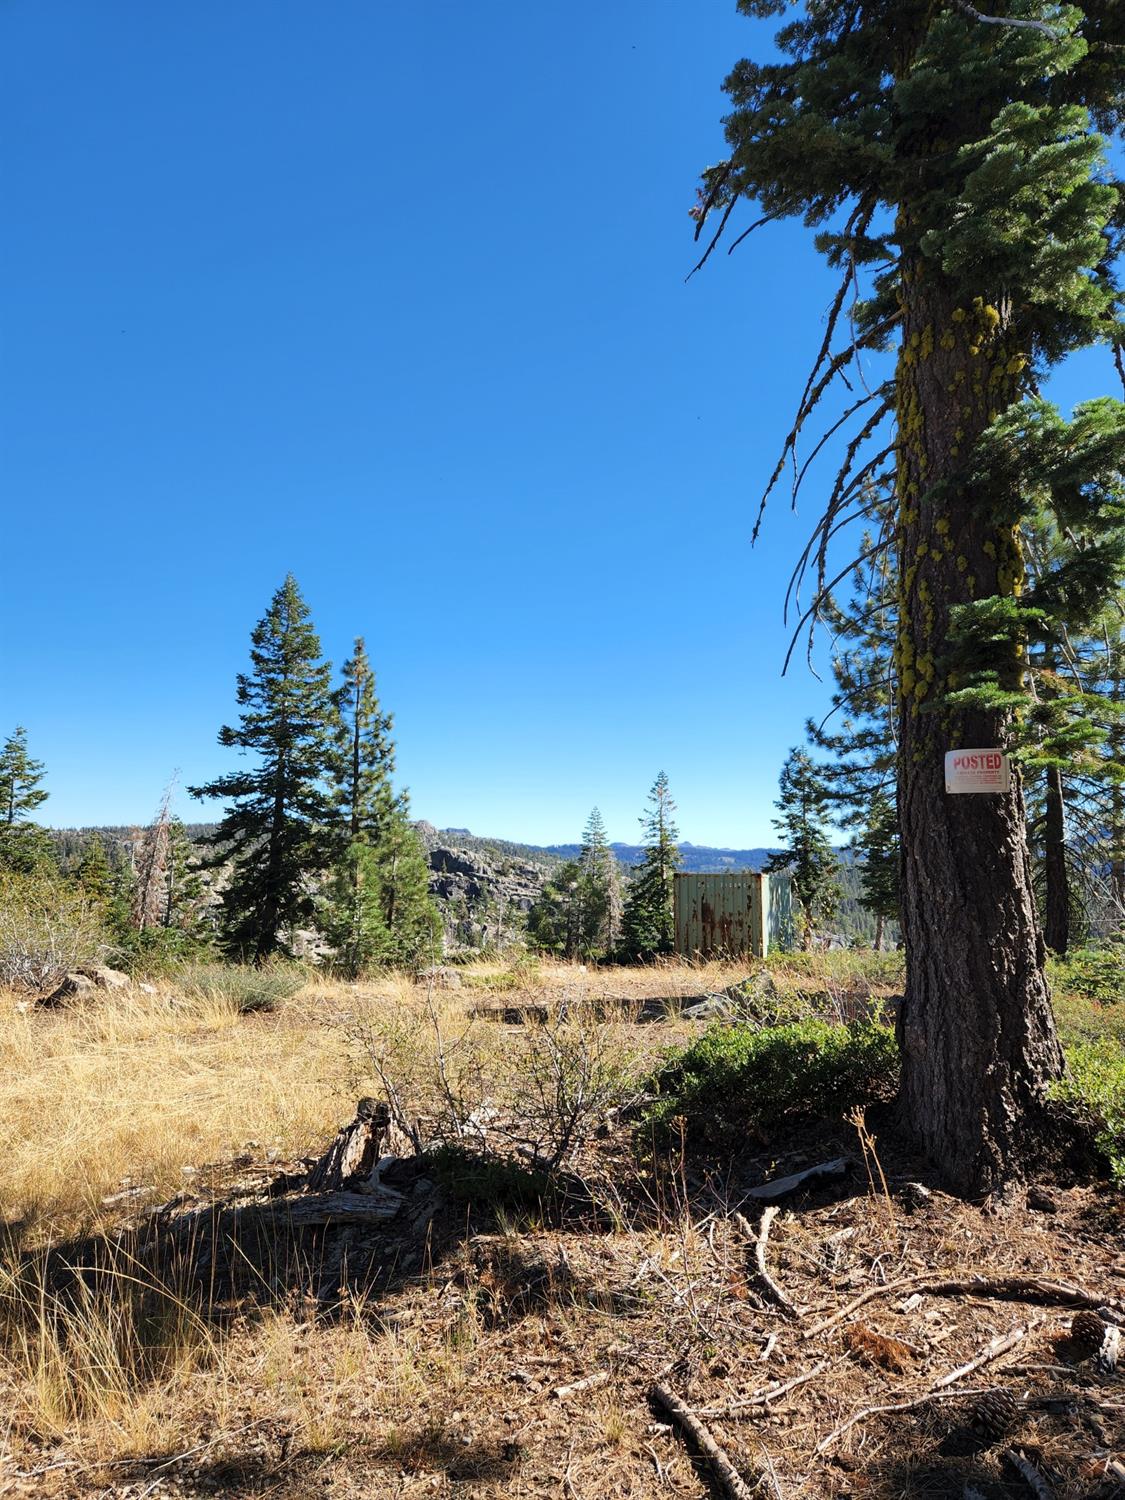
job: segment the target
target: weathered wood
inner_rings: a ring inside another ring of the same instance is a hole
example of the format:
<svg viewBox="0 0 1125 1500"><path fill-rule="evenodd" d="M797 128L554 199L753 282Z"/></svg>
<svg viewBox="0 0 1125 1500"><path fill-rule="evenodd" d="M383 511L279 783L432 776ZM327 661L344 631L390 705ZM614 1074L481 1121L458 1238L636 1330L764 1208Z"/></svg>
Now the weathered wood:
<svg viewBox="0 0 1125 1500"><path fill-rule="evenodd" d="M390 1127L390 1111L386 1103L369 1098L360 1098L355 1119L339 1131L329 1148L309 1172L308 1187L315 1192L346 1190L369 1178L378 1161Z"/></svg>
<svg viewBox="0 0 1125 1500"><path fill-rule="evenodd" d="M933 1390L939 1390L953 1383L1006 1352L1024 1339L1040 1320L1030 1320L1025 1324L1014 1327L1008 1334L997 1337L975 1358L943 1376L934 1383Z"/></svg>
<svg viewBox="0 0 1125 1500"><path fill-rule="evenodd" d="M770 1206L763 1211L760 1227L756 1234L751 1225L740 1212L733 1216L735 1224L747 1238L753 1240L753 1252L757 1281L773 1302L789 1317L798 1317L798 1310L784 1291L772 1277L767 1268L765 1258L765 1248L772 1222L779 1210L776 1206Z"/></svg>
<svg viewBox="0 0 1125 1500"><path fill-rule="evenodd" d="M781 1198L795 1191L805 1183L824 1178L837 1178L845 1176L850 1168L849 1158L842 1157L815 1165L802 1171L768 1182L750 1190L747 1196L756 1200L768 1202Z"/></svg>
<svg viewBox="0 0 1125 1500"><path fill-rule="evenodd" d="M990 1277L972 1276L949 1277L934 1273L921 1273L871 1288L860 1294L842 1308L804 1332L805 1339L814 1337L841 1321L870 1300L909 1288L937 1296L968 1295L1006 1300L1038 1301L1044 1304L1096 1309L1102 1317L1120 1315L1120 1304L1093 1296L1079 1287L1041 1277L1016 1273Z"/></svg>
<svg viewBox="0 0 1125 1500"><path fill-rule="evenodd" d="M389 1220L397 1216L405 1200L403 1195L387 1188L365 1193L341 1191L293 1196L264 1204L248 1205L242 1212L255 1214L266 1219L288 1222L297 1228L330 1223L366 1223Z"/></svg>
<svg viewBox="0 0 1125 1500"><path fill-rule="evenodd" d="M553 1399L564 1400L575 1394L598 1387L608 1382L609 1378L609 1371L601 1370L570 1384L556 1387L551 1393Z"/></svg>
<svg viewBox="0 0 1125 1500"><path fill-rule="evenodd" d="M683 1401L661 1384L657 1383L650 1390L651 1399L669 1415L675 1425L685 1432L708 1461L717 1484L728 1500L751 1500L755 1492L741 1477L721 1447L707 1428Z"/></svg>

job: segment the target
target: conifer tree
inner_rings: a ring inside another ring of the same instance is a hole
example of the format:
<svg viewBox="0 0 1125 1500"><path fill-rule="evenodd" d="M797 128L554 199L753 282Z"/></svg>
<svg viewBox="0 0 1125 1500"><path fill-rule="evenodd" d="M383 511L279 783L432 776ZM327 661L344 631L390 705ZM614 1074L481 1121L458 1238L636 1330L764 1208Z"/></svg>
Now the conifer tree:
<svg viewBox="0 0 1125 1500"><path fill-rule="evenodd" d="M819 231L817 244L841 275L822 343L781 459L787 462L821 399L856 362L894 354L893 378L869 371L834 430L855 424L809 554L818 585L806 620L814 620L831 588L828 546L848 517L864 513L867 489L894 483L892 521L874 545L898 553L899 798L907 972L903 1025L902 1107L952 1187L968 1193L997 1192L1019 1177L1048 1086L1062 1069L1034 904L1020 777L1001 795L946 796L943 753L964 746L1012 748L1015 717L1030 693L1023 669L1035 613L1063 603L1072 622L1105 602L1121 572L1117 538L1125 410L1109 398L1084 403L1069 421L1036 394L1048 370L1072 349L1125 338L1115 271L1122 245L1122 190L1108 170L1100 130L1119 129L1125 112L1125 7L1115 0L1007 0L989 17L965 0L807 0L739 0L747 15L795 15L780 35L778 60L739 63L729 78L728 159L705 173L698 227L719 213L718 234L741 199L757 200L760 221L796 214ZM1029 511L1046 506L1084 542L1051 591L1027 587L1019 530ZM994 692L987 701L952 700L990 675ZM866 276L866 298L856 307L855 286Z"/></svg>
<svg viewBox="0 0 1125 1500"><path fill-rule="evenodd" d="M253 765L189 790L193 796L225 798L230 802L213 838L212 867L231 860L234 870L223 894L223 943L230 954L260 963L287 947L285 934L314 916L310 878L324 870L330 858L333 809L324 783L332 762L335 710L330 691L330 665L322 660L320 643L292 573L273 595L268 610L251 634L251 672L237 677L237 701L242 710L238 726L220 729L219 744L252 754Z"/></svg>
<svg viewBox="0 0 1125 1500"><path fill-rule="evenodd" d="M897 813L893 799L884 792L877 792L872 799L862 826L852 845L860 859L860 883L859 904L876 918L875 950L881 950L887 922L897 922L899 914L899 868L900 860Z"/></svg>
<svg viewBox="0 0 1125 1500"><path fill-rule="evenodd" d="M49 833L28 818L50 795L40 787L43 776L43 764L28 755L26 728L17 725L0 750L0 870L23 875L49 869L55 864Z"/></svg>
<svg viewBox="0 0 1125 1500"><path fill-rule="evenodd" d="M579 867L580 939L582 952L591 956L603 956L614 951L620 939L623 906L620 879L616 858L610 846L600 810L596 806L591 812L583 833L583 841L577 862Z"/></svg>
<svg viewBox="0 0 1125 1500"><path fill-rule="evenodd" d="M183 931L194 937L203 938L207 932L204 921L205 893L199 867L198 854L181 819L174 814L169 818L164 897L161 920L164 927Z"/></svg>
<svg viewBox="0 0 1125 1500"><path fill-rule="evenodd" d="M678 831L674 823L675 803L670 795L668 776L661 770L649 794L650 809L640 818L645 838L644 856L627 889L622 924L622 950L630 959L646 959L674 951L675 941L673 894L673 876L681 861L677 843Z"/></svg>
<svg viewBox="0 0 1125 1500"><path fill-rule="evenodd" d="M391 780L394 769L393 716L382 712L376 690L376 681L362 636L355 639L353 654L342 669L343 682L333 695L338 717L334 766L337 805L347 842L375 843L390 819L394 802Z"/></svg>
<svg viewBox="0 0 1125 1500"><path fill-rule="evenodd" d="M113 876L104 843L99 833L94 832L87 842L76 870L76 878L82 888L93 901L104 904L110 900L113 892Z"/></svg>
<svg viewBox="0 0 1125 1500"><path fill-rule="evenodd" d="M832 919L838 908L840 892L836 879L838 861L823 825L829 801L826 785L808 754L795 747L790 751L779 777L778 817L772 821L787 846L769 858L765 867L768 872L789 872L793 894L801 913L802 947L810 949L815 929Z"/></svg>
<svg viewBox="0 0 1125 1500"><path fill-rule="evenodd" d="M539 950L576 960L582 952L583 927L582 872L577 860L570 860L563 863L545 883L540 897L528 914L527 932L530 943Z"/></svg>
<svg viewBox="0 0 1125 1500"><path fill-rule="evenodd" d="M393 716L383 712L377 696L375 677L361 636L343 670L343 680L333 697L338 717L333 762L338 850L321 908L321 928L336 950L338 966L352 978L375 966L411 966L441 950L441 923L429 892L429 871L423 847L409 820L409 798L405 791L395 794L391 778L394 768Z"/></svg>

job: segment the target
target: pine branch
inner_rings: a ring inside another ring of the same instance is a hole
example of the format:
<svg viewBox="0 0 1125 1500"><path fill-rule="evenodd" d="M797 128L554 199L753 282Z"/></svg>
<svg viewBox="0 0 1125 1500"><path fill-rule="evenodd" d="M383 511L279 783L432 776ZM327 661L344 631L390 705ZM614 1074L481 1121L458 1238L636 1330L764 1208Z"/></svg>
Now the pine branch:
<svg viewBox="0 0 1125 1500"><path fill-rule="evenodd" d="M1056 41L1061 40L1061 33L1054 28L1043 22L1000 17L983 14L967 0L952 0L958 9L979 23L1003 26L1015 29L1033 30L1041 33Z"/></svg>

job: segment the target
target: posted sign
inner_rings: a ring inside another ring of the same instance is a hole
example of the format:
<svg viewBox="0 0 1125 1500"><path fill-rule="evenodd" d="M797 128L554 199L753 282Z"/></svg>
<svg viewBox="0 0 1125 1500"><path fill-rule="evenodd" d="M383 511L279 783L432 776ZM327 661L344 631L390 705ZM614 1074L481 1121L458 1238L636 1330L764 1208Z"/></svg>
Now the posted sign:
<svg viewBox="0 0 1125 1500"><path fill-rule="evenodd" d="M1002 793L1009 791L1011 782L1009 757L997 749L965 749L946 752L945 758L945 788L947 793Z"/></svg>

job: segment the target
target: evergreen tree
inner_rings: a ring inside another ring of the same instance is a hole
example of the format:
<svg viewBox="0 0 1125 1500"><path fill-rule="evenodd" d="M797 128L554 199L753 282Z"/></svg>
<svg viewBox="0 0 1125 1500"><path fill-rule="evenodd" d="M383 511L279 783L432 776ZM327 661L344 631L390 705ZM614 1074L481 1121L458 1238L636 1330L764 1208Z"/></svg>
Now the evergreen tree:
<svg viewBox="0 0 1125 1500"><path fill-rule="evenodd" d="M891 798L882 792L877 792L870 803L867 815L853 845L861 861L859 904L876 918L875 949L881 950L887 922L897 922L899 913L899 870L900 860L897 811Z"/></svg>
<svg viewBox="0 0 1125 1500"><path fill-rule="evenodd" d="M43 764L28 754L26 729L18 725L0 748L0 871L28 874L51 869L56 864L49 834L29 817L50 795L40 787L43 776Z"/></svg>
<svg viewBox="0 0 1125 1500"><path fill-rule="evenodd" d="M333 697L338 717L333 766L339 837L347 841L334 864L321 914L321 926L336 951L338 964L351 978L378 965L411 966L441 950L441 923L429 893L429 870L423 847L409 820L408 793L395 794L391 779L394 768L393 716L382 711L377 695L375 680L362 637L356 639L353 655L343 668L343 680Z"/></svg>
<svg viewBox="0 0 1125 1500"><path fill-rule="evenodd" d="M251 634L251 672L237 677L237 700L242 710L238 727L222 726L218 743L253 754L256 764L189 790L193 796L226 798L229 804L214 836L210 866L233 862L232 876L223 894L223 943L230 954L261 963L287 946L282 934L312 919L315 909L309 881L325 868L331 856L332 805L323 783L332 763L335 710L330 691L330 665L321 659L320 643L295 580L290 573L274 595L266 613Z"/></svg>
<svg viewBox="0 0 1125 1500"><path fill-rule="evenodd" d="M580 936L581 951L588 956L595 957L613 953L620 939L623 904L619 871L615 855L609 845L604 823L599 809L595 807L588 818L578 859L579 873Z"/></svg>
<svg viewBox="0 0 1125 1500"><path fill-rule="evenodd" d="M94 832L87 842L76 870L76 878L81 887L94 902L104 904L109 902L113 893L113 875L104 843L100 834Z"/></svg>
<svg viewBox="0 0 1125 1500"><path fill-rule="evenodd" d="M375 843L388 824L395 804L390 780L394 769L393 716L382 712L376 691L376 682L362 636L355 639L353 655L344 665L342 683L334 695L338 724L333 767L339 816L347 842Z"/></svg>
<svg viewBox="0 0 1125 1500"><path fill-rule="evenodd" d="M852 593L846 606L839 606L833 598L824 601L824 622L832 637L831 669L835 680L831 711L820 724L807 723L809 742L830 758L818 766L833 809L843 826L863 826L873 799L893 795L897 777L897 684L894 662L897 614L897 576L892 559L882 554L870 558L854 575ZM870 551L871 539L867 536L862 550Z"/></svg>
<svg viewBox="0 0 1125 1500"><path fill-rule="evenodd" d="M405 790L395 800L386 825L374 847L374 854L382 895L383 915L390 946L391 962L400 966L412 966L441 955L441 921L429 892L429 867L424 847L409 819L409 803Z"/></svg>
<svg viewBox="0 0 1125 1500"><path fill-rule="evenodd" d="M677 843L678 831L673 820L675 804L670 794L667 775L661 770L648 796L650 808L640 819L645 837L644 856L628 887L622 922L622 950L630 959L644 959L673 952L675 944L673 892L673 875L681 861Z"/></svg>
<svg viewBox="0 0 1125 1500"><path fill-rule="evenodd" d="M829 541L873 487L894 483L894 515L875 545L898 553L899 810L903 851L902 911L907 963L902 1085L903 1108L952 1187L987 1194L1018 1178L1046 1090L1061 1068L1033 899L1021 784L991 796L946 796L942 772L946 749L1013 745L1013 724L1030 694L1024 663L1035 613L1064 601L1071 620L1107 599L1120 575L1118 526L1125 409L1108 399L1085 403L1069 422L1035 394L1050 368L1074 348L1124 339L1115 273L1122 242L1122 190L1107 171L1101 129L1118 129L1125 111L1125 5L1107 0L1064 6L1045 0L1008 0L993 17L962 0L807 0L739 0L747 15L796 14L779 36L780 56L761 65L744 60L730 75L729 158L705 174L698 226L720 211L719 234L741 198L757 200L765 220L795 214L820 230L817 244L841 275L824 338L781 459L787 461L820 400L857 361L894 352L894 378L869 375L834 430L856 423L810 551L818 585L806 619L815 620L826 597ZM1043 505L1084 540L1052 591L1026 587L1020 523ZM990 675L992 694L969 702L952 696ZM867 277L868 295L855 306L859 277Z"/></svg>
<svg viewBox="0 0 1125 1500"><path fill-rule="evenodd" d="M204 885L198 865L197 853L181 819L174 814L169 818L164 897L161 919L163 927L178 930L200 939L206 936L205 912L206 908Z"/></svg>
<svg viewBox="0 0 1125 1500"><path fill-rule="evenodd" d="M823 779L806 752L796 748L790 751L779 778L780 796L775 804L779 813L773 824L785 841L786 847L769 858L766 865L767 872L789 872L793 895L801 913L802 946L806 951L811 947L814 929L832 920L838 909L840 890L836 880L838 862L823 825L829 800Z"/></svg>
<svg viewBox="0 0 1125 1500"><path fill-rule="evenodd" d="M335 865L328 883L322 926L335 951L337 967L350 979L381 967L416 967L441 953L441 921L429 892L429 872L421 842L406 816L396 806L377 845L356 841Z"/></svg>
<svg viewBox="0 0 1125 1500"><path fill-rule="evenodd" d="M527 932L529 942L538 950L575 960L583 953L583 897L582 872L578 861L566 861L545 884L539 899L528 914Z"/></svg>

